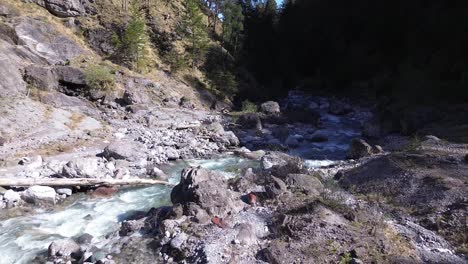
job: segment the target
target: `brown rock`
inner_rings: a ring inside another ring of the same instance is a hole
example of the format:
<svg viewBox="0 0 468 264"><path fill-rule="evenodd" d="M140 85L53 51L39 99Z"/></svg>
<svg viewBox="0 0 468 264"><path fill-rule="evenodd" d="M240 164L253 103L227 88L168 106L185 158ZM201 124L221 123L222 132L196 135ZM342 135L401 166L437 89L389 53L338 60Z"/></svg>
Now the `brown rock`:
<svg viewBox="0 0 468 264"><path fill-rule="evenodd" d="M250 205L255 206L256 206L257 200L257 196L253 193L249 193L248 196L248 200Z"/></svg>
<svg viewBox="0 0 468 264"><path fill-rule="evenodd" d="M107 197L111 196L117 192L118 190L117 188L113 187L98 187L91 195L94 197Z"/></svg>
<svg viewBox="0 0 468 264"><path fill-rule="evenodd" d="M212 223L221 228L226 228L227 226L227 224L223 218L215 217L214 217L211 219Z"/></svg>

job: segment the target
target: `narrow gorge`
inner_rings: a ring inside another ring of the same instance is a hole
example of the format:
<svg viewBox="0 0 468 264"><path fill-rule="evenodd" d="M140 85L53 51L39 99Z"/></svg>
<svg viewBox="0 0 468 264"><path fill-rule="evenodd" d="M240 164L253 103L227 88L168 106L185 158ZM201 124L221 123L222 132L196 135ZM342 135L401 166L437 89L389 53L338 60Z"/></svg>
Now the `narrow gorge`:
<svg viewBox="0 0 468 264"><path fill-rule="evenodd" d="M442 105L406 104L391 97L375 98L364 87L380 84L376 78L366 84L354 84L352 93L332 89L325 69L320 81L294 73L299 82L291 82L289 70L268 79L281 81L266 84L258 63L251 63L252 33L267 21L275 25L279 37L287 10L299 7L304 1L286 1L279 8L274 1L228 1L26 0L0 0L0 186L0 264L26 263L102 263L246 263L288 264L293 263L468 263L467 213L468 197L468 106L465 98ZM269 62L258 49L255 55Z"/></svg>

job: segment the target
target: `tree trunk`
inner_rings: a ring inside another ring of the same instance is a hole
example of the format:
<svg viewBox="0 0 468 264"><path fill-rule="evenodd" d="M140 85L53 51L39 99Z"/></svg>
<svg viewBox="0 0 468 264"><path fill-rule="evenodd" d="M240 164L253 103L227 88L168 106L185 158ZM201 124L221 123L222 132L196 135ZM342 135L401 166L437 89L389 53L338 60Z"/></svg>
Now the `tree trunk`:
<svg viewBox="0 0 468 264"><path fill-rule="evenodd" d="M122 3L122 7L125 12L129 11L128 10L128 0L123 0Z"/></svg>
<svg viewBox="0 0 468 264"><path fill-rule="evenodd" d="M168 182L159 180L134 178L132 179L104 179L82 178L36 178L38 179L30 178L0 178L0 186L12 186L25 187L37 185L42 186L95 186L104 185L108 186L125 185L162 185L173 186Z"/></svg>

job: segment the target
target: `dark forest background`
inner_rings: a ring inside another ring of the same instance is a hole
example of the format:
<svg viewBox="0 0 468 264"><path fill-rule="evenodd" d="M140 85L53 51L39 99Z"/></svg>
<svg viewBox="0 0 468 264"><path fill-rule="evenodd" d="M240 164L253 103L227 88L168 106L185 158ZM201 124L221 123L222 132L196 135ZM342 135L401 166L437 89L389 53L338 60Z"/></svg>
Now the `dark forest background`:
<svg viewBox="0 0 468 264"><path fill-rule="evenodd" d="M407 101L417 101L421 103L464 101L468 100L468 1L401 0L383 1L359 0L287 0L282 7L277 7L273 0L263 2L239 1L243 11L244 23L242 51L238 57L238 64L247 68L255 77L256 85L240 90L239 97L258 99L284 95L288 90L297 88L378 98L396 98Z"/></svg>

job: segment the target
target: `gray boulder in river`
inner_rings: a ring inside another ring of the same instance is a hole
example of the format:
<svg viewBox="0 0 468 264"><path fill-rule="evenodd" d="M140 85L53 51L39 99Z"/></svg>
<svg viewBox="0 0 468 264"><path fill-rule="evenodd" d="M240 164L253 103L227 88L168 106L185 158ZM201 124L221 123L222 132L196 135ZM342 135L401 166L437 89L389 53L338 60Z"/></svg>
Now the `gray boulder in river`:
<svg viewBox="0 0 468 264"><path fill-rule="evenodd" d="M54 189L50 187L44 186L32 186L22 193L21 194L21 198L27 202L35 204L55 204L56 202L56 193Z"/></svg>
<svg viewBox="0 0 468 264"><path fill-rule="evenodd" d="M210 215L225 216L232 212L236 212L242 209L243 205L238 196L228 188L225 176L215 172L202 168L188 167L182 173L181 179L179 184L175 186L171 193L171 201L175 204L183 204L194 203L198 205Z"/></svg>

